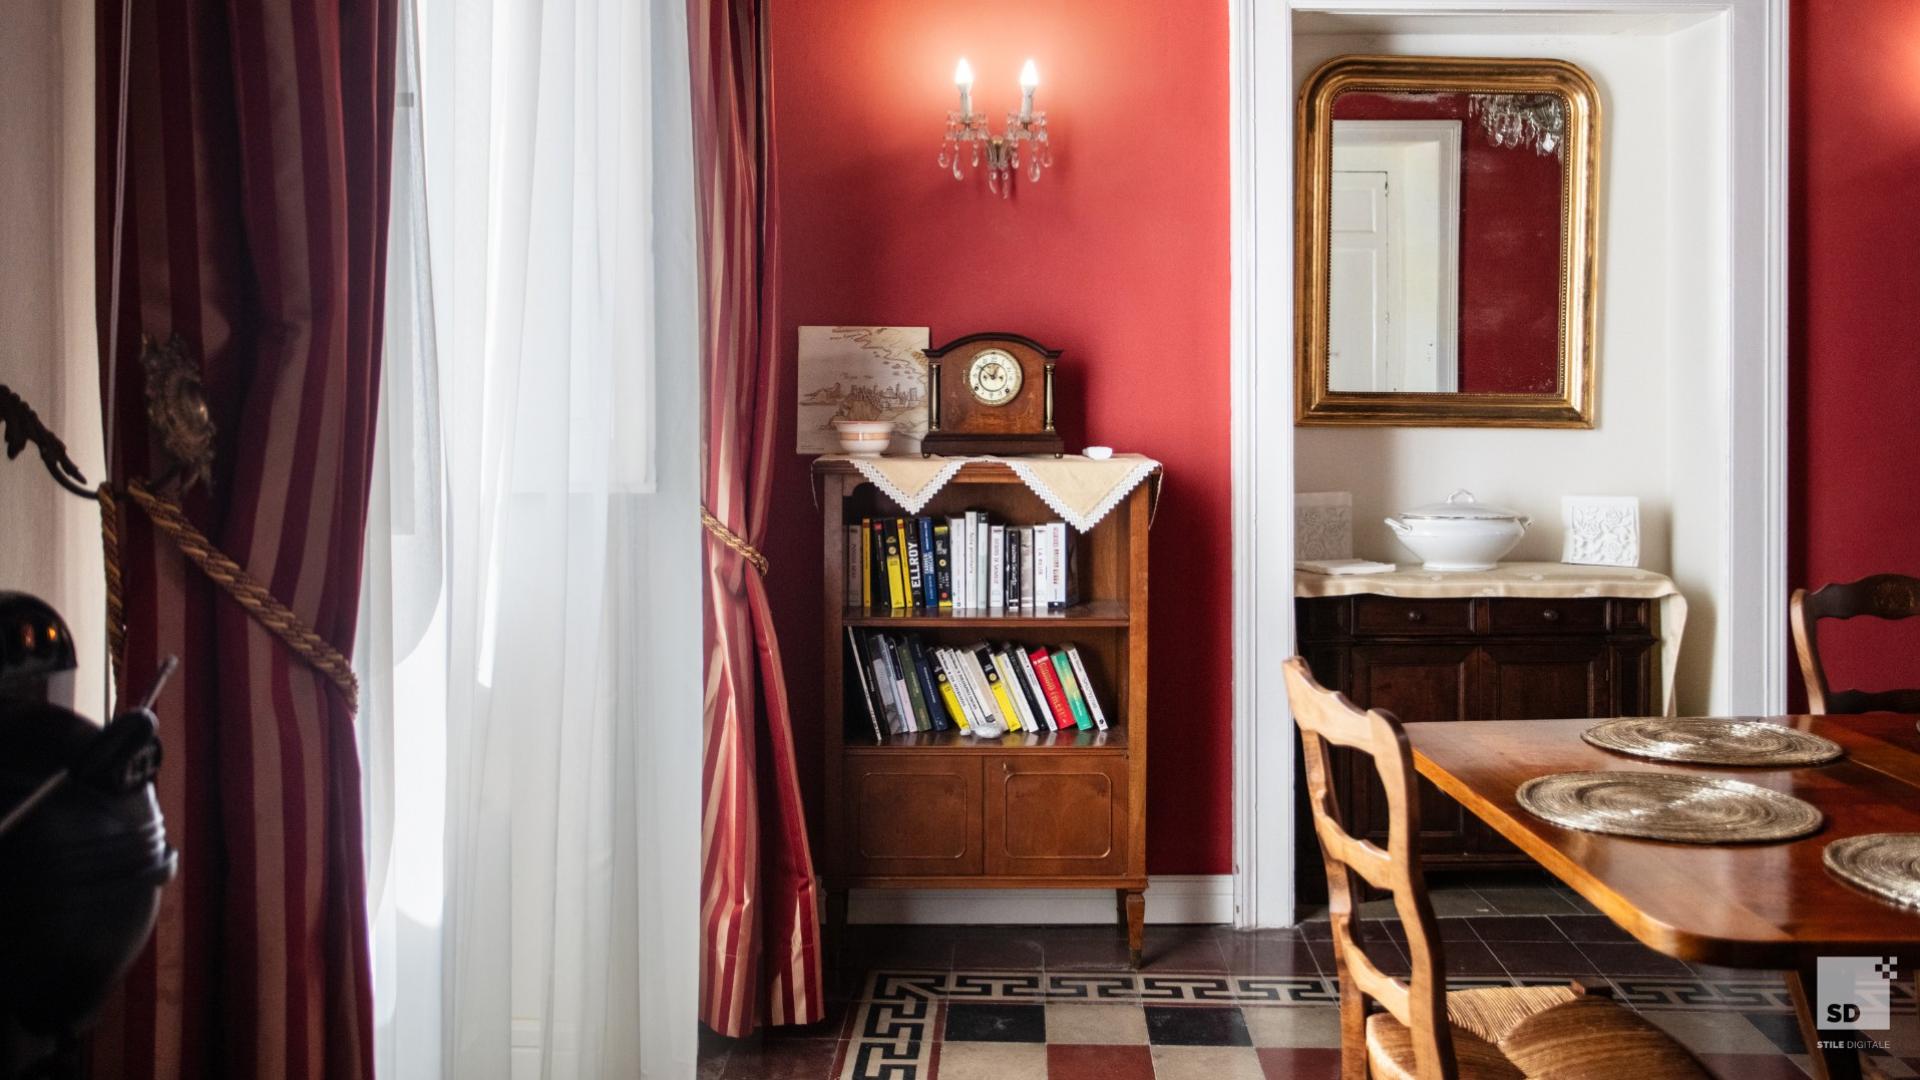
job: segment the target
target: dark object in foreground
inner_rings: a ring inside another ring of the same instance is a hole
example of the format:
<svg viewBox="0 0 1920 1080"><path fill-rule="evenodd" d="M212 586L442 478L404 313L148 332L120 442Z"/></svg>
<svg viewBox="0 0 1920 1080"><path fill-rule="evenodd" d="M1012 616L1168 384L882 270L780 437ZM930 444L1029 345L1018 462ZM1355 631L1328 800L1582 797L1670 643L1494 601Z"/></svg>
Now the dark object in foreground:
<svg viewBox="0 0 1920 1080"><path fill-rule="evenodd" d="M23 594L0 594L0 974L0 1078L78 1075L72 1051L76 1033L90 1020L141 950L153 926L162 887L174 874L177 857L168 845L151 782L161 762L156 719L148 700L118 715L103 729L71 710L73 648L63 621L49 606Z"/></svg>

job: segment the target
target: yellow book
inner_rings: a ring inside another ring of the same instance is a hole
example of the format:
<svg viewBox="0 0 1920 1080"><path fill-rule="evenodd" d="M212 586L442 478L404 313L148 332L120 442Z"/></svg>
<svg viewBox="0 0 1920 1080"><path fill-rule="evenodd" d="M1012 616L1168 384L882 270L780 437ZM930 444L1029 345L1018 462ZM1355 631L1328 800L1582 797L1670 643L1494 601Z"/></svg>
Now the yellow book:
<svg viewBox="0 0 1920 1080"><path fill-rule="evenodd" d="M984 646L975 651L991 691L1010 732L1022 730L1018 712L993 660L990 651Z"/></svg>
<svg viewBox="0 0 1920 1080"><path fill-rule="evenodd" d="M909 553L908 520L903 518L895 518L891 525L891 530L897 537L900 560L900 574L896 596L905 598L903 603L897 603L896 607L911 609L916 606L917 595L912 570L912 564Z"/></svg>
<svg viewBox="0 0 1920 1080"><path fill-rule="evenodd" d="M905 575L904 561L896 532L889 526L883 526L882 530L886 552L886 558L890 607L894 610L902 610L906 605L907 596L904 583Z"/></svg>
<svg viewBox="0 0 1920 1080"><path fill-rule="evenodd" d="M873 603L872 590L872 542L873 534L871 518L862 518L860 528L860 549L859 566L861 578L861 597L863 609L871 609Z"/></svg>
<svg viewBox="0 0 1920 1080"><path fill-rule="evenodd" d="M935 679L943 702L951 718L962 733L970 731L964 710L944 668L936 662L933 666Z"/></svg>

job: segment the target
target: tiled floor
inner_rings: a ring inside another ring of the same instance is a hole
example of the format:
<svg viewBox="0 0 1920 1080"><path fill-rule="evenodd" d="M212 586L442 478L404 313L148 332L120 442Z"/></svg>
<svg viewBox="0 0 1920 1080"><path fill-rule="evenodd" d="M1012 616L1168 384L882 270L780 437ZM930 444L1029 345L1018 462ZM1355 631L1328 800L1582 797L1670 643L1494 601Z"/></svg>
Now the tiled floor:
<svg viewBox="0 0 1920 1080"><path fill-rule="evenodd" d="M1141 970L1129 969L1124 943L1112 927L852 927L843 971L829 976L833 1000L825 1022L738 1042L709 1037L703 1046L701 1080L1220 1080L1337 1077L1339 1043L1329 935L1325 921L1307 921L1294 930L1243 932L1214 927L1149 926ZM1578 979L1643 1012L1700 1055L1719 1076L1750 1080L1803 1077L1805 1057L1785 988L1770 974L1691 967L1644 949L1573 895L1557 887L1448 888L1436 894L1450 975L1454 987ZM1896 997L1890 1056L1875 1059L1888 1078L1920 1077L1920 1030L1909 980ZM1382 921L1383 937L1369 948L1384 967L1404 972L1403 936L1396 922Z"/></svg>

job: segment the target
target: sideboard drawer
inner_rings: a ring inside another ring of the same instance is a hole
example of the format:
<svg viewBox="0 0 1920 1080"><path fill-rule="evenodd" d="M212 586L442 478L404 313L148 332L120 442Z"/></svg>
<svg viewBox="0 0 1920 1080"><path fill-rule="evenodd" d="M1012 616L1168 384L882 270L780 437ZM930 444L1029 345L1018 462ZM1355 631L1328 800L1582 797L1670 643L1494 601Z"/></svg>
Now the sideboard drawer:
<svg viewBox="0 0 1920 1080"><path fill-rule="evenodd" d="M1125 873L1129 848L1128 760L1124 756L1087 754L1053 755L1014 752L985 758L985 867L988 874L1012 876L1098 876Z"/></svg>
<svg viewBox="0 0 1920 1080"><path fill-rule="evenodd" d="M1472 599L1410 599L1364 594L1353 599L1354 634L1387 636L1472 633Z"/></svg>
<svg viewBox="0 0 1920 1080"><path fill-rule="evenodd" d="M1607 629L1607 599L1496 598L1489 601L1489 627L1493 634L1517 634L1604 633Z"/></svg>
<svg viewBox="0 0 1920 1080"><path fill-rule="evenodd" d="M843 813L853 839L847 850L847 871L854 875L938 876L979 874L982 870L980 835L982 780L981 759L978 755L914 754L894 751L847 755Z"/></svg>

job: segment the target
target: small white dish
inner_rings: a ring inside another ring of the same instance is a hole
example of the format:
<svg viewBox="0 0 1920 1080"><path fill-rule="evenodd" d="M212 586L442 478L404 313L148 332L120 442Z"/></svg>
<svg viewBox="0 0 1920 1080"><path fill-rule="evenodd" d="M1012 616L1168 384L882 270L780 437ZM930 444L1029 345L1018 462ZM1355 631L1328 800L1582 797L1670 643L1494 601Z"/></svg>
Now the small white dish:
<svg viewBox="0 0 1920 1080"><path fill-rule="evenodd" d="M1110 459L1114 452L1112 448L1107 446L1088 446L1083 450L1083 455L1091 460L1102 461Z"/></svg>

